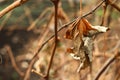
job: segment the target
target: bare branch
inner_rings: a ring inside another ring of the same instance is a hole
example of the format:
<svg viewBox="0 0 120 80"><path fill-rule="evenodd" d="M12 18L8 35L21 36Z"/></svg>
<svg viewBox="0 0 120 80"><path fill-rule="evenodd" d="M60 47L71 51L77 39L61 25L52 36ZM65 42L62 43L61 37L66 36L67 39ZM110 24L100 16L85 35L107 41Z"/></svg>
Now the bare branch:
<svg viewBox="0 0 120 80"><path fill-rule="evenodd" d="M24 80L25 80L29 79L31 70L34 63L38 58L39 49L43 49L41 48L42 44L42 41L43 43L44 39L47 35L49 31L49 29L47 29L43 32L45 32L42 37L42 38L39 39L38 43L38 47L35 51L35 54L30 63L25 75Z"/></svg>
<svg viewBox="0 0 120 80"><path fill-rule="evenodd" d="M38 75L39 76L43 77L44 78L46 76L42 74L33 69L32 68L32 72Z"/></svg>
<svg viewBox="0 0 120 80"><path fill-rule="evenodd" d="M1 31L4 26L5 25L7 21L10 17L12 13L12 11L8 13L3 21L2 20L0 27L1 25L0 30Z"/></svg>
<svg viewBox="0 0 120 80"><path fill-rule="evenodd" d="M29 31L33 29L38 21L51 9L52 8L48 8L44 10L35 21L34 20L31 24L27 29Z"/></svg>
<svg viewBox="0 0 120 80"><path fill-rule="evenodd" d="M4 15L12 10L17 7L22 5L23 4L29 0L16 0L16 1L1 11L0 12L0 18L4 16Z"/></svg>
<svg viewBox="0 0 120 80"><path fill-rule="evenodd" d="M106 12L108 4L106 2L103 6L104 12L103 13L101 25L102 27L104 25L105 17Z"/></svg>
<svg viewBox="0 0 120 80"><path fill-rule="evenodd" d="M94 79L92 80L98 80L99 78L106 69L116 58L116 56L117 58L119 54L120 56L120 53L118 52L116 52L115 55L108 59L108 60L98 72Z"/></svg>
<svg viewBox="0 0 120 80"><path fill-rule="evenodd" d="M32 59L31 63L30 63L28 68L25 74L24 80L29 80L32 67L35 62L38 58L39 57L36 57Z"/></svg>
<svg viewBox="0 0 120 80"><path fill-rule="evenodd" d="M110 0L107 0L107 3L113 7L120 12L120 7L118 6Z"/></svg>
<svg viewBox="0 0 120 80"><path fill-rule="evenodd" d="M58 32L67 27L78 19L80 19L87 16L91 14L96 10L102 5L104 1L101 1L96 7L89 12L84 15L73 20L61 26L61 28L56 32ZM49 39L44 42L39 50L40 51L45 44L55 36L56 35L52 35Z"/></svg>
<svg viewBox="0 0 120 80"><path fill-rule="evenodd" d="M15 59L11 50L10 46L6 45L5 47L7 51L11 61L12 65L17 72L20 76L24 76L24 73L20 70L15 61Z"/></svg>
<svg viewBox="0 0 120 80"><path fill-rule="evenodd" d="M56 31L58 32L67 27L69 27L67 26L74 22L78 19L85 17L91 14L101 6L104 2L105 1L101 1L96 7L86 14L81 17L79 17L73 20L72 21L65 24L61 26L62 27L58 30ZM56 35L52 35L51 37L44 42L43 43L40 47L39 45L38 51L37 49L33 58L30 63L31 66L34 64L35 63L33 63L36 58L37 58L39 53L41 50L49 40L50 40ZM26 72L27 74L28 72L30 76L30 72L32 67L30 67L29 67ZM26 76L28 77L24 78L24 80L27 80L29 76Z"/></svg>
<svg viewBox="0 0 120 80"><path fill-rule="evenodd" d="M46 80L49 80L49 74L50 70L53 60L54 56L57 46L58 38L57 40L58 34L57 36L58 32L57 34L57 28L58 24L57 26L58 20L58 16L57 18L58 14L58 8L59 0L50 0L53 2L55 10L55 13L54 22L55 20L54 24L55 28L54 26L55 36L55 43L53 47L52 53L48 67L47 71L46 76L45 75Z"/></svg>

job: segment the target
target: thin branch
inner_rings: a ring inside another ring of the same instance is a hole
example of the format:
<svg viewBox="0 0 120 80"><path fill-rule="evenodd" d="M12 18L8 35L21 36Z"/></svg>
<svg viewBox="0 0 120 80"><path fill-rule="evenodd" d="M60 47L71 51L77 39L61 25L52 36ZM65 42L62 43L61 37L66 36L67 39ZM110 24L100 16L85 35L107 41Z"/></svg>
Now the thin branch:
<svg viewBox="0 0 120 80"><path fill-rule="evenodd" d="M67 27L68 27L68 25L72 24L74 22L78 19L82 18L83 17L85 17L93 13L93 11L94 13L96 9L97 10L104 2L105 1L101 1L96 7L86 14L81 17L75 18L77 19L72 20L72 21L65 24L56 32L58 32ZM38 58L38 55L41 50L49 40L50 40L56 35L52 35L51 37L44 42L43 43L35 53L35 54L30 63L30 65L31 65L35 64L32 62L34 62L34 58L35 60L37 56ZM32 67L28 68L29 69L25 72L30 72L31 68ZM27 78L25 79L24 77L24 80L27 80Z"/></svg>
<svg viewBox="0 0 120 80"><path fill-rule="evenodd" d="M25 14L28 19L30 25L33 21L33 18L31 13L31 9L25 6L23 9L24 9Z"/></svg>
<svg viewBox="0 0 120 80"><path fill-rule="evenodd" d="M50 10L52 9L50 8L45 9L42 13L41 13L37 19L33 21L29 27L27 29L28 31L32 30L40 19Z"/></svg>
<svg viewBox="0 0 120 80"><path fill-rule="evenodd" d="M116 52L115 55L108 59L108 60L98 72L94 79L92 80L98 80L99 78L106 69L116 58L116 56L117 58L119 54L120 56L120 53L118 52Z"/></svg>
<svg viewBox="0 0 120 80"><path fill-rule="evenodd" d="M29 65L29 66L25 74L24 80L30 80L29 77L30 79L30 75L32 67L35 62L38 58L39 57L34 57L36 58L33 58Z"/></svg>
<svg viewBox="0 0 120 80"><path fill-rule="evenodd" d="M49 29L47 29L43 32L45 32L41 38L39 39L38 43L38 47L35 51L35 55L34 56L31 61L29 66L26 72L24 79L25 80L29 79L31 70L32 68L32 66L37 59L38 59L38 55L36 55L36 53L39 53L39 48L41 47L42 43L47 35L49 31Z"/></svg>
<svg viewBox="0 0 120 80"><path fill-rule="evenodd" d="M12 13L12 10L11 12L7 14L5 18L1 23L0 27L0 31L1 31L10 17Z"/></svg>
<svg viewBox="0 0 120 80"><path fill-rule="evenodd" d="M80 18L82 15L82 0L80 0Z"/></svg>
<svg viewBox="0 0 120 80"><path fill-rule="evenodd" d="M49 80L49 74L53 60L57 46L57 41L58 43L57 38L58 37L57 33L58 35L57 30L58 16L57 18L58 12L58 8L59 0L50 0L53 2L55 10L55 15L54 19L55 23L54 21L55 27L54 26L55 36L55 43L53 48L52 53L48 67L47 71L46 76L45 75L46 80Z"/></svg>
<svg viewBox="0 0 120 80"><path fill-rule="evenodd" d="M106 0L102 0L98 5L89 12L86 14L81 17L85 17L91 14L97 10L105 1ZM80 18L79 16L78 18Z"/></svg>
<svg viewBox="0 0 120 80"><path fill-rule="evenodd" d="M77 20L87 16L91 14L97 10L104 2L104 0L102 1L93 9L89 12L84 15L73 20L61 26L61 28L56 32L59 32L63 29L67 27L71 24ZM45 41L41 47L43 47L48 41L52 39L55 35L52 35L49 39ZM40 51L42 48L39 49L39 50Z"/></svg>
<svg viewBox="0 0 120 80"><path fill-rule="evenodd" d="M9 12L15 8L20 6L29 0L17 0L10 5L1 11L0 12L0 18L4 16L5 14Z"/></svg>
<svg viewBox="0 0 120 80"><path fill-rule="evenodd" d="M104 9L102 19L101 26L104 25L106 12L108 4L107 1L103 7Z"/></svg>
<svg viewBox="0 0 120 80"><path fill-rule="evenodd" d="M52 52L49 64L48 65L47 71L45 77L46 80L49 80L49 74L51 67L54 56L56 50L56 46L57 47L56 42L53 46Z"/></svg>
<svg viewBox="0 0 120 80"><path fill-rule="evenodd" d="M12 65L16 71L20 76L24 76L24 73L20 70L15 61L15 58L14 57L11 49L10 46L6 45L5 47L7 51L11 61Z"/></svg>
<svg viewBox="0 0 120 80"><path fill-rule="evenodd" d="M113 7L120 12L120 7L114 3L110 0L107 0L107 3Z"/></svg>
<svg viewBox="0 0 120 80"><path fill-rule="evenodd" d="M42 74L33 69L30 71L32 72L39 76L44 78L46 76Z"/></svg>

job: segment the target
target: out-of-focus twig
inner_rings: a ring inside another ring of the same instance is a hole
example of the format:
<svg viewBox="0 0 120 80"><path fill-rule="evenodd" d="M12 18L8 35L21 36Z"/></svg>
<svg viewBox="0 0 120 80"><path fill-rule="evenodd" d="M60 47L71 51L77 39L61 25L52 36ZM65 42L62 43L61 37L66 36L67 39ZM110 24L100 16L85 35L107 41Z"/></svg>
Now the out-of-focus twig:
<svg viewBox="0 0 120 80"><path fill-rule="evenodd" d="M120 72L119 71L114 80L119 80L120 76Z"/></svg>
<svg viewBox="0 0 120 80"><path fill-rule="evenodd" d="M33 69L32 68L32 72L38 75L39 76L44 78L46 76L42 74Z"/></svg>
<svg viewBox="0 0 120 80"><path fill-rule="evenodd" d="M107 3L113 7L120 12L120 7L114 3L110 0L104 0L108 2Z"/></svg>
<svg viewBox="0 0 120 80"><path fill-rule="evenodd" d="M22 5L23 4L29 0L17 0L10 5L1 11L0 12L0 18L4 16L4 15L12 10L17 7Z"/></svg>
<svg viewBox="0 0 120 80"><path fill-rule="evenodd" d="M117 58L119 54L120 56L120 52L116 52L115 55L114 55L110 58L109 58L105 64L103 66L98 72L94 79L92 80L98 80L99 78L106 69L116 58L116 56Z"/></svg>
<svg viewBox="0 0 120 80"><path fill-rule="evenodd" d="M50 22L51 18L50 18L49 22L47 24L46 28L44 32L46 32L42 35L43 36L39 38L38 41L38 46L36 50L34 52L35 54L30 63L31 66L29 66L26 72L26 76L25 74L24 80L25 80L29 79L31 70L32 68L32 66L38 57L38 54L41 49L42 49L43 45L44 44L42 44L47 35L48 35L49 31L48 26ZM44 77L43 75L42 77Z"/></svg>
<svg viewBox="0 0 120 80"><path fill-rule="evenodd" d="M51 17L49 21L47 24L46 28L44 32L46 32L42 35L43 36L39 38L38 41L38 46L36 50L35 49L35 54L30 63L30 65L31 65L35 64L32 62L35 62L38 57L38 54L41 49L42 49L43 45L44 44L42 44L47 35L48 35L49 31L48 26L50 23ZM26 72L27 74L27 76L23 79L26 80L29 78L31 69L32 69L32 66L29 66ZM31 72L35 72L35 73L37 72L33 71ZM40 75L43 77L45 76ZM39 72L38 74L40 74ZM42 74L42 73L41 72L41 74Z"/></svg>
<svg viewBox="0 0 120 80"><path fill-rule="evenodd" d="M33 21L33 19L30 8L29 8L25 6L23 9L24 9L25 14L29 21L29 23L30 25Z"/></svg>
<svg viewBox="0 0 120 80"><path fill-rule="evenodd" d="M28 28L27 30L29 31L33 29L38 21L50 10L53 8L48 8L44 10L39 16L36 20L34 20Z"/></svg>
<svg viewBox="0 0 120 80"><path fill-rule="evenodd" d="M0 28L0 32L2 30L7 21L10 17L12 13L12 10L11 12L7 14L5 18L1 23Z"/></svg>
<svg viewBox="0 0 120 80"><path fill-rule="evenodd" d="M10 46L8 45L5 46L5 47L7 51L11 61L12 65L17 72L20 76L24 76L24 73L20 70L15 61L15 59L11 50Z"/></svg>
<svg viewBox="0 0 120 80"><path fill-rule="evenodd" d="M80 0L80 18L82 15L82 0Z"/></svg>
<svg viewBox="0 0 120 80"><path fill-rule="evenodd" d="M29 66L26 72L26 74L24 78L24 80L25 80L29 79L31 70L34 63L38 58L39 49L41 48L42 44L42 43L47 35L49 31L49 28L48 30L46 26L46 30L43 32L45 32L41 38L39 38L38 45L37 49L35 50L35 54L31 61ZM42 77L44 77L43 75Z"/></svg>
<svg viewBox="0 0 120 80"><path fill-rule="evenodd" d="M104 10L102 18L101 26L104 25L105 17L106 12L108 4L109 3L105 3L105 5L103 5Z"/></svg>

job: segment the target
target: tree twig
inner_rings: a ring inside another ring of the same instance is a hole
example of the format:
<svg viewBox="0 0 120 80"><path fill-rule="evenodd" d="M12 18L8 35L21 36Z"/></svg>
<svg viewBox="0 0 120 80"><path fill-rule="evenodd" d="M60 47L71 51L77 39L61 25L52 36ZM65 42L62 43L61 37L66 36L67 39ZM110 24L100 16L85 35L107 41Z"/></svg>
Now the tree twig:
<svg viewBox="0 0 120 80"><path fill-rule="evenodd" d="M1 11L0 12L0 18L4 16L4 15L12 10L17 7L22 5L23 4L29 0L17 0L10 5Z"/></svg>
<svg viewBox="0 0 120 80"><path fill-rule="evenodd" d="M5 18L1 23L0 27L0 31L1 31L10 17L12 13L12 11L8 13Z"/></svg>
<svg viewBox="0 0 120 80"><path fill-rule="evenodd" d="M31 61L29 66L26 72L24 79L25 80L29 79L31 70L34 63L38 58L38 54L36 55L34 55L34 56ZM39 48L41 47L42 43L47 35L49 31L49 29L45 28L47 29L43 32L45 32L41 38L39 39L38 43L38 47L35 51L35 54L38 53L39 53Z"/></svg>
<svg viewBox="0 0 120 80"><path fill-rule="evenodd" d="M61 28L56 32L58 32L67 27L68 27L68 25L72 24L74 22L78 19L83 18L81 17L85 17L93 13L93 11L94 13L96 9L97 10L104 2L105 1L101 1L96 7L86 14L71 21L61 26ZM44 42L43 43L35 53L35 54L30 63L30 65L31 65L35 64L33 62L35 61L33 60L37 58L39 53L41 50L49 40L50 40L56 35L52 35L51 37ZM26 72L29 72L30 72L30 71L32 67L31 67L29 68L28 68ZM27 80L27 78L25 79L24 77L24 80ZM27 77L29 77L28 75ZM31 73L29 73L29 74L30 74Z"/></svg>
<svg viewBox="0 0 120 80"><path fill-rule="evenodd" d="M9 45L6 45L5 47L7 51L11 61L12 65L17 72L20 76L24 76L24 73L20 70L15 61L15 59L13 55L12 51Z"/></svg>
<svg viewBox="0 0 120 80"><path fill-rule="evenodd" d="M32 30L40 19L52 8L48 8L46 9L41 13L37 19L33 21L29 27L27 29L28 31Z"/></svg>
<svg viewBox="0 0 120 80"><path fill-rule="evenodd" d="M80 19L89 15L93 13L93 11L94 13L96 9L97 10L104 2L104 0L102 1L93 9L89 12L84 15L73 20L61 26L61 28L56 32L59 32L63 29L67 27L78 19ZM39 50L39 52L42 48L42 46L43 48L45 44L55 36L56 35L52 35L49 39L44 42Z"/></svg>
<svg viewBox="0 0 120 80"><path fill-rule="evenodd" d="M29 65L29 66L25 74L24 80L30 80L29 77L30 79L30 75L32 67L34 63L38 58L39 57L34 57L36 58L33 58Z"/></svg>
<svg viewBox="0 0 120 80"><path fill-rule="evenodd" d="M39 76L44 78L46 76L42 74L33 69L31 71Z"/></svg>
<svg viewBox="0 0 120 80"><path fill-rule="evenodd" d="M101 26L104 25L106 12L108 4L106 1L103 7L104 10L103 13L102 19Z"/></svg>
<svg viewBox="0 0 120 80"><path fill-rule="evenodd" d="M117 58L119 54L120 56L120 52L116 52L115 55L114 55L110 58L109 58L105 64L103 66L98 72L94 79L92 80L98 80L99 78L106 69L116 58L116 56Z"/></svg>
<svg viewBox="0 0 120 80"><path fill-rule="evenodd" d="M54 26L55 36L55 43L53 48L52 53L49 64L47 70L46 77L45 75L46 80L49 80L49 74L50 70L53 60L54 56L57 46L57 41L58 43L57 38L58 37L57 33L58 35L57 30L58 16L57 18L58 12L58 8L59 0L50 0L53 2L55 10L55 15L54 19L55 23L54 21L55 28Z"/></svg>
<svg viewBox="0 0 120 80"><path fill-rule="evenodd" d="M120 7L118 6L110 0L106 0L109 5L110 5L120 12Z"/></svg>

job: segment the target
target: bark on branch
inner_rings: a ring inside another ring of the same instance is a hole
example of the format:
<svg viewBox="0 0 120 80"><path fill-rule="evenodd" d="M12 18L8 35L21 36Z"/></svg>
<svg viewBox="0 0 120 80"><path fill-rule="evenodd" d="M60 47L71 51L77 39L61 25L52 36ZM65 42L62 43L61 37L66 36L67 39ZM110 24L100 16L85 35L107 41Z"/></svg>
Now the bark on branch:
<svg viewBox="0 0 120 80"><path fill-rule="evenodd" d="M29 0L17 0L10 5L1 11L0 12L0 18L4 16L4 15L12 10L17 7L22 5L23 4Z"/></svg>

